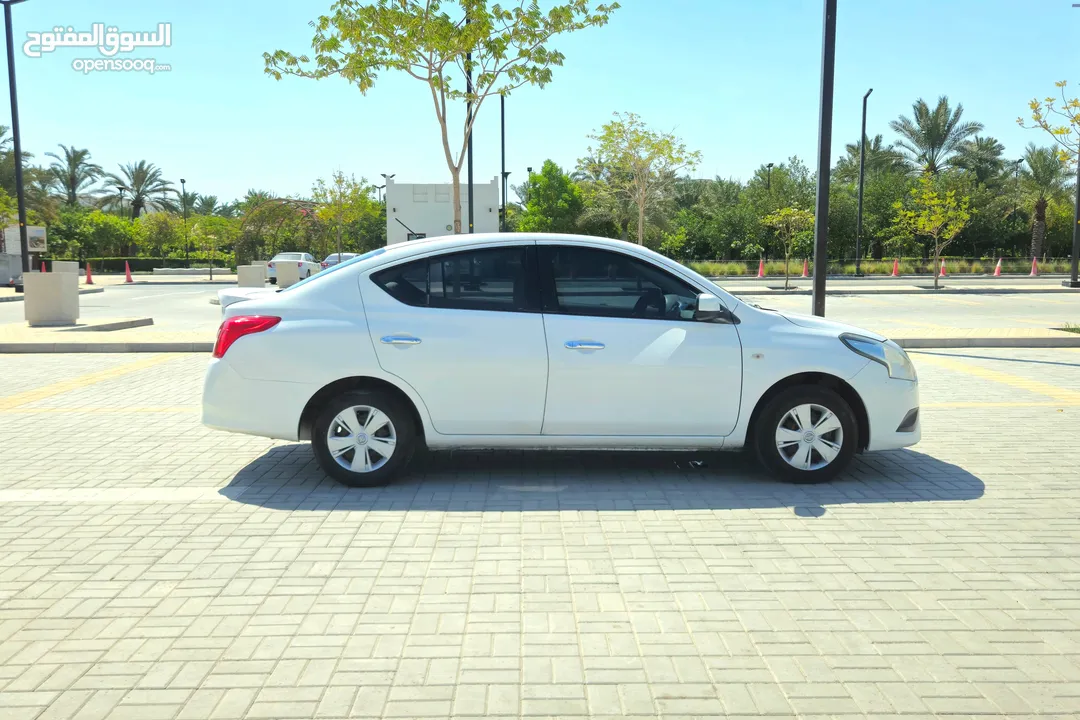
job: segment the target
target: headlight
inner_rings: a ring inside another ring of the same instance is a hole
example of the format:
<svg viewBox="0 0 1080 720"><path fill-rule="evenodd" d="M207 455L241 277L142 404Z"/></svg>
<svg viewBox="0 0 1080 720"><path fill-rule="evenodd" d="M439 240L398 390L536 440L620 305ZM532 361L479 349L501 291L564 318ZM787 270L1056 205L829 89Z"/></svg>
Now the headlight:
<svg viewBox="0 0 1080 720"><path fill-rule="evenodd" d="M839 338L849 349L886 367L891 378L913 381L917 380L916 370L907 353L894 342L890 340L883 342L860 336L852 335L843 335Z"/></svg>

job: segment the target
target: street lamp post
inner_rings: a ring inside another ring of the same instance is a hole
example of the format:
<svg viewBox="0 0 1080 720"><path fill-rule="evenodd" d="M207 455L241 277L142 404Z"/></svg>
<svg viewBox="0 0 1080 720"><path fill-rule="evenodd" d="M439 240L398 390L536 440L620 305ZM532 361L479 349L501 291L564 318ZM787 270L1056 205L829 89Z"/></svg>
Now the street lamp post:
<svg viewBox="0 0 1080 720"><path fill-rule="evenodd" d="M771 162L766 164L767 170L767 191L771 193L771 172L775 164Z"/></svg>
<svg viewBox="0 0 1080 720"><path fill-rule="evenodd" d="M856 268L856 276L861 275L861 239L863 204L865 158L867 105L868 98L873 91L871 87L863 97L859 160L858 200L857 205L856 250L855 264Z"/></svg>
<svg viewBox="0 0 1080 720"><path fill-rule="evenodd" d="M190 245L188 233L187 218L188 217L187 210L186 181L183 177L180 180L182 188L181 198L182 200L182 210L185 239L185 264L190 267L190 259L189 255Z"/></svg>
<svg viewBox="0 0 1080 720"><path fill-rule="evenodd" d="M23 273L30 271L30 262L26 223L26 208L23 178L21 139L18 110L14 53L11 5L25 0L0 0L4 6L9 86L11 111L16 190L20 248L22 263Z"/></svg>
<svg viewBox="0 0 1080 720"><path fill-rule="evenodd" d="M1080 144L1078 144L1077 153L1077 180L1074 212L1073 233L1072 253L1071 262L1071 276L1069 280L1062 281L1063 286L1071 288L1080 288L1080 278L1078 278L1078 265L1080 265Z"/></svg>
<svg viewBox="0 0 1080 720"><path fill-rule="evenodd" d="M506 145L505 116L505 94L500 93L501 158L501 178L502 182L501 191L500 232L506 232L505 216L506 212L506 182L508 174L506 170Z"/></svg>
<svg viewBox="0 0 1080 720"><path fill-rule="evenodd" d="M823 50L821 64L821 79L818 150L816 209L815 214L813 288L813 315L824 317L825 312L825 297L828 254L828 218L831 162L831 142L835 57L837 0L824 0L823 35Z"/></svg>
<svg viewBox="0 0 1080 720"><path fill-rule="evenodd" d="M378 194L378 201L381 203L383 200L383 193L382 195L383 189L387 186L383 185L375 186Z"/></svg>

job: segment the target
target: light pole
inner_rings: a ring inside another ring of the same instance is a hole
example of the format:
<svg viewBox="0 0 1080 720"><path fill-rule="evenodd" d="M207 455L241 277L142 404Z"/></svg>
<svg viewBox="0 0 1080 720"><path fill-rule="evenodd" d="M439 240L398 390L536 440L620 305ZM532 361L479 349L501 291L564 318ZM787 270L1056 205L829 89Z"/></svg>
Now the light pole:
<svg viewBox="0 0 1080 720"><path fill-rule="evenodd" d="M4 5L10 101L11 110L17 208L22 268L23 273L30 271L30 262L26 223L26 208L23 178L21 139L17 98L11 6L26 0L0 0Z"/></svg>
<svg viewBox="0 0 1080 720"><path fill-rule="evenodd" d="M473 92L472 67L471 52L467 52L465 66L466 72L467 112L466 116L467 142L467 186L468 210L468 233L474 233L474 189L473 166L473 138L472 134L473 106L472 96ZM465 21L466 29L471 22L467 11Z"/></svg>
<svg viewBox="0 0 1080 720"><path fill-rule="evenodd" d="M813 315L824 317L825 312L825 297L828 254L828 219L831 159L831 141L834 80L837 0L824 0L823 35L823 48L821 64L821 85L820 98L815 233L813 284Z"/></svg>
<svg viewBox="0 0 1080 720"><path fill-rule="evenodd" d="M767 191L771 193L771 172L775 164L771 162L766 164L767 170Z"/></svg>
<svg viewBox="0 0 1080 720"><path fill-rule="evenodd" d="M190 267L190 262L189 253L190 247L187 222L188 213L187 209L186 180L181 177L182 194L181 192L183 221L185 237L185 265Z"/></svg>
<svg viewBox="0 0 1080 720"><path fill-rule="evenodd" d="M1014 166L1014 200L1013 221L1015 224L1018 219L1018 207L1020 190L1019 173L1024 159L1020 158L1015 161ZM1033 249L1033 257L1034 255L1034 247Z"/></svg>
<svg viewBox="0 0 1080 720"><path fill-rule="evenodd" d="M376 191L377 189L378 197L378 201L381 203L383 200L383 195L382 193L383 189L387 186L383 185L379 185L381 186L375 186Z"/></svg>
<svg viewBox="0 0 1080 720"><path fill-rule="evenodd" d="M1071 263L1071 276L1069 280L1063 280L1061 285L1071 288L1080 288L1080 278L1078 278L1078 265L1080 265L1080 143L1078 143L1077 152L1077 178L1073 228L1073 237Z"/></svg>
<svg viewBox="0 0 1080 720"><path fill-rule="evenodd" d="M506 224L505 220L507 195L506 190L506 182L509 174L506 170L506 142L505 119L505 95L500 93L501 156L501 174L502 184L501 188L502 192L500 218L500 232L506 232Z"/></svg>
<svg viewBox="0 0 1080 720"><path fill-rule="evenodd" d="M856 250L855 262L856 266L856 276L861 275L861 239L864 181L865 159L866 131L867 101L874 88L870 88L863 97L859 160L858 200L857 205Z"/></svg>

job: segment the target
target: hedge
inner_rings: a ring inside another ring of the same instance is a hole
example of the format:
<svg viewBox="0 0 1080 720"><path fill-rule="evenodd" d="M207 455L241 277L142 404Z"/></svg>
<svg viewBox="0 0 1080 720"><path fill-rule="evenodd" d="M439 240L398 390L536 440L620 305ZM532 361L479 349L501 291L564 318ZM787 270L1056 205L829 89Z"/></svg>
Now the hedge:
<svg viewBox="0 0 1080 720"><path fill-rule="evenodd" d="M78 261L80 268L84 268L89 261L93 272L125 272L125 262L129 263L132 272L151 272L155 268L168 268L207 267L209 262L205 259L162 258L137 257L93 257ZM216 267L233 264L232 257L219 257L215 259ZM45 257L44 260L49 263L50 270L52 260L71 260L75 258L57 258Z"/></svg>

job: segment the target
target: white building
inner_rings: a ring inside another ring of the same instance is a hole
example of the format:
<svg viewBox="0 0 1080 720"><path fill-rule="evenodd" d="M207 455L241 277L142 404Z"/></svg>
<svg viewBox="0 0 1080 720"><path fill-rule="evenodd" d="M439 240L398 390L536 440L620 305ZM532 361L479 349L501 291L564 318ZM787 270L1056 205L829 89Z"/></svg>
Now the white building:
<svg viewBox="0 0 1080 720"><path fill-rule="evenodd" d="M388 177L385 189L385 198L387 210L387 244L390 245L414 239L453 234L452 184L416 184L396 183ZM500 197L498 178L494 177L489 183L474 183L473 190L475 207L473 232L477 233L498 232ZM467 183L461 182L461 219L463 232L468 232L468 200Z"/></svg>

